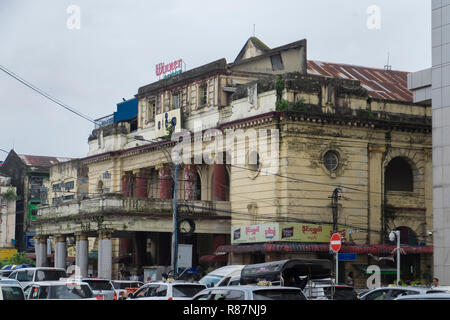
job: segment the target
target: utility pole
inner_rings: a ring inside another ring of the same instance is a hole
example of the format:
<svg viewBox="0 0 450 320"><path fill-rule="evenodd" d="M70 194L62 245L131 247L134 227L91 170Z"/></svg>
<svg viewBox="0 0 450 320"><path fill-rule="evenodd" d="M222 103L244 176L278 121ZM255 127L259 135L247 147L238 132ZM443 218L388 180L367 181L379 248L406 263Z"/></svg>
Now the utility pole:
<svg viewBox="0 0 450 320"><path fill-rule="evenodd" d="M333 233L337 233L338 231L338 215L339 201L341 198L342 197L338 194L341 192L342 194L342 189L339 187L333 191L333 193L331 197L330 197L332 200L332 204L333 224Z"/></svg>
<svg viewBox="0 0 450 320"><path fill-rule="evenodd" d="M173 180L174 184L173 201L173 223L172 246L172 267L174 271L174 278L176 281L178 274L177 270L178 268L178 231L177 208L177 194L178 174L178 170L179 166L180 165L176 164L174 169Z"/></svg>

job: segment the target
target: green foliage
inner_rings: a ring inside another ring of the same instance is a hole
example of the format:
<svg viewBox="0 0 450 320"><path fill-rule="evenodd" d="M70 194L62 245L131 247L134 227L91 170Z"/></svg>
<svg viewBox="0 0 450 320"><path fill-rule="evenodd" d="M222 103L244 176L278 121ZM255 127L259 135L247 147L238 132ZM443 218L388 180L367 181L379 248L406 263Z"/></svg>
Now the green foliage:
<svg viewBox="0 0 450 320"><path fill-rule="evenodd" d="M170 140L174 131L174 127L173 127L172 123L168 123L166 129L167 133L168 134L163 137L166 140Z"/></svg>
<svg viewBox="0 0 450 320"><path fill-rule="evenodd" d="M284 84L284 80L280 77L282 76L277 76L276 79L275 83L275 87L277 95L277 100L281 100L282 94L285 87Z"/></svg>
<svg viewBox="0 0 450 320"><path fill-rule="evenodd" d="M32 259L26 257L26 252L19 252L15 254L9 259L4 260L0 261L0 267L2 267L6 265L11 265L30 264L35 265L35 261Z"/></svg>
<svg viewBox="0 0 450 320"><path fill-rule="evenodd" d="M13 201L18 200L18 198L13 188L7 188L9 189L5 192L1 194L3 198L7 200L8 201Z"/></svg>
<svg viewBox="0 0 450 320"><path fill-rule="evenodd" d="M287 111L289 107L289 105L287 101L288 100L282 99L276 102L276 110L279 111Z"/></svg>

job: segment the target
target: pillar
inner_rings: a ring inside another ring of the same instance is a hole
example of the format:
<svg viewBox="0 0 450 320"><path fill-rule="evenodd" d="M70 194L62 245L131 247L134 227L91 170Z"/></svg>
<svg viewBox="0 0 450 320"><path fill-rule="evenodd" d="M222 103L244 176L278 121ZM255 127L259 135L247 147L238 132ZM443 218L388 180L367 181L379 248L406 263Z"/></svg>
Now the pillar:
<svg viewBox="0 0 450 320"><path fill-rule="evenodd" d="M112 242L111 238L112 234L112 231L105 231L107 230L99 232L99 238L98 261L98 278L106 279L111 280L112 278Z"/></svg>
<svg viewBox="0 0 450 320"><path fill-rule="evenodd" d="M368 225L368 230L374 230L377 232L368 231L368 242L371 244L379 244L383 242L383 236L381 232L383 229L382 223L383 219L383 200L384 196L383 183L384 178L383 155L386 151L386 147L383 145L368 145L368 169L369 185L368 196L369 200Z"/></svg>
<svg viewBox="0 0 450 320"><path fill-rule="evenodd" d="M56 235L55 248L55 257L54 261L55 265L55 268L61 268L66 269L66 262L67 252L66 243L66 239L65 235L58 235L57 237Z"/></svg>
<svg viewBox="0 0 450 320"><path fill-rule="evenodd" d="M130 176L127 174L126 174L122 176L122 195L125 197L129 197L131 196L130 187L130 180L129 182Z"/></svg>
<svg viewBox="0 0 450 320"><path fill-rule="evenodd" d="M197 173L196 166L194 165L187 165L184 169L184 176L185 190L184 199L187 200L194 200L196 199L197 181Z"/></svg>
<svg viewBox="0 0 450 320"><path fill-rule="evenodd" d="M148 189L147 191L148 179L147 172L144 170L138 170L135 175L136 177L136 182L135 186L136 186L135 194L136 198L147 198L148 196Z"/></svg>
<svg viewBox="0 0 450 320"><path fill-rule="evenodd" d="M214 163L213 172L213 201L226 201L226 195L227 191L225 175L225 169L226 171L225 165L221 164L218 164Z"/></svg>
<svg viewBox="0 0 450 320"><path fill-rule="evenodd" d="M87 277L88 275L88 242L87 235L83 233L80 233L76 234L76 266L79 268L81 277Z"/></svg>
<svg viewBox="0 0 450 320"><path fill-rule="evenodd" d="M38 236L37 239L35 247L36 261L36 267L47 267L47 236Z"/></svg>
<svg viewBox="0 0 450 320"><path fill-rule="evenodd" d="M170 171L170 169L164 166L159 169L159 185L160 199L171 199L173 198L172 185L172 179Z"/></svg>

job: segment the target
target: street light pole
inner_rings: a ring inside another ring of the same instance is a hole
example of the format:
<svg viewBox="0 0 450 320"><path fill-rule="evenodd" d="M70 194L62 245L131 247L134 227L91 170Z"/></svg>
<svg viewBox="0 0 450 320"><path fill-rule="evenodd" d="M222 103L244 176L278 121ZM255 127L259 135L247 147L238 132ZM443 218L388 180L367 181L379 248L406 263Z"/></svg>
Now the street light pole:
<svg viewBox="0 0 450 320"><path fill-rule="evenodd" d="M392 241L396 240L395 239L396 237L397 243L397 280L396 285L399 285L400 281L400 231L398 230L394 231L390 231L392 232L389 234L389 239Z"/></svg>
<svg viewBox="0 0 450 320"><path fill-rule="evenodd" d="M172 248L171 267L172 265L174 275L173 276L175 280L177 279L178 259L178 231L177 208L177 199L178 171L179 165L175 164L173 167L173 162L169 152L161 147L160 150L165 154L166 158L172 165L172 179L174 184L173 191L173 223L172 244ZM140 136L134 136L134 139L140 141L144 141L152 143L157 142L161 142L156 140L147 140Z"/></svg>

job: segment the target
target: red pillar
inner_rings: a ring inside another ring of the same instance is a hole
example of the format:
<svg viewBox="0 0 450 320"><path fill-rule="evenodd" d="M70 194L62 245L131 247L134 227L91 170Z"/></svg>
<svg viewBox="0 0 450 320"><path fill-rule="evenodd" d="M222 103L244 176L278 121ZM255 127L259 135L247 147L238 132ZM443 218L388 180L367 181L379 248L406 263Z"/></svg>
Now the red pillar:
<svg viewBox="0 0 450 320"><path fill-rule="evenodd" d="M196 166L194 165L187 165L184 170L185 194L185 200L195 200L196 196L196 192L197 186L196 187L197 179L197 173Z"/></svg>
<svg viewBox="0 0 450 320"><path fill-rule="evenodd" d="M122 178L122 195L125 197L130 197L131 195L130 183L129 179L130 179L129 175L124 175Z"/></svg>
<svg viewBox="0 0 450 320"><path fill-rule="evenodd" d="M226 197L227 189L225 175L225 165L221 164L218 164L214 163L213 174L213 200L216 201L227 201Z"/></svg>
<svg viewBox="0 0 450 320"><path fill-rule="evenodd" d="M146 176L144 171L140 171L137 175L136 178L136 190L135 192L136 198L147 198L148 196L148 189L147 191L148 180L147 176Z"/></svg>
<svg viewBox="0 0 450 320"><path fill-rule="evenodd" d="M159 186L160 198L163 199L171 199L173 198L172 187L172 179L169 168L162 168L160 169L159 170Z"/></svg>

